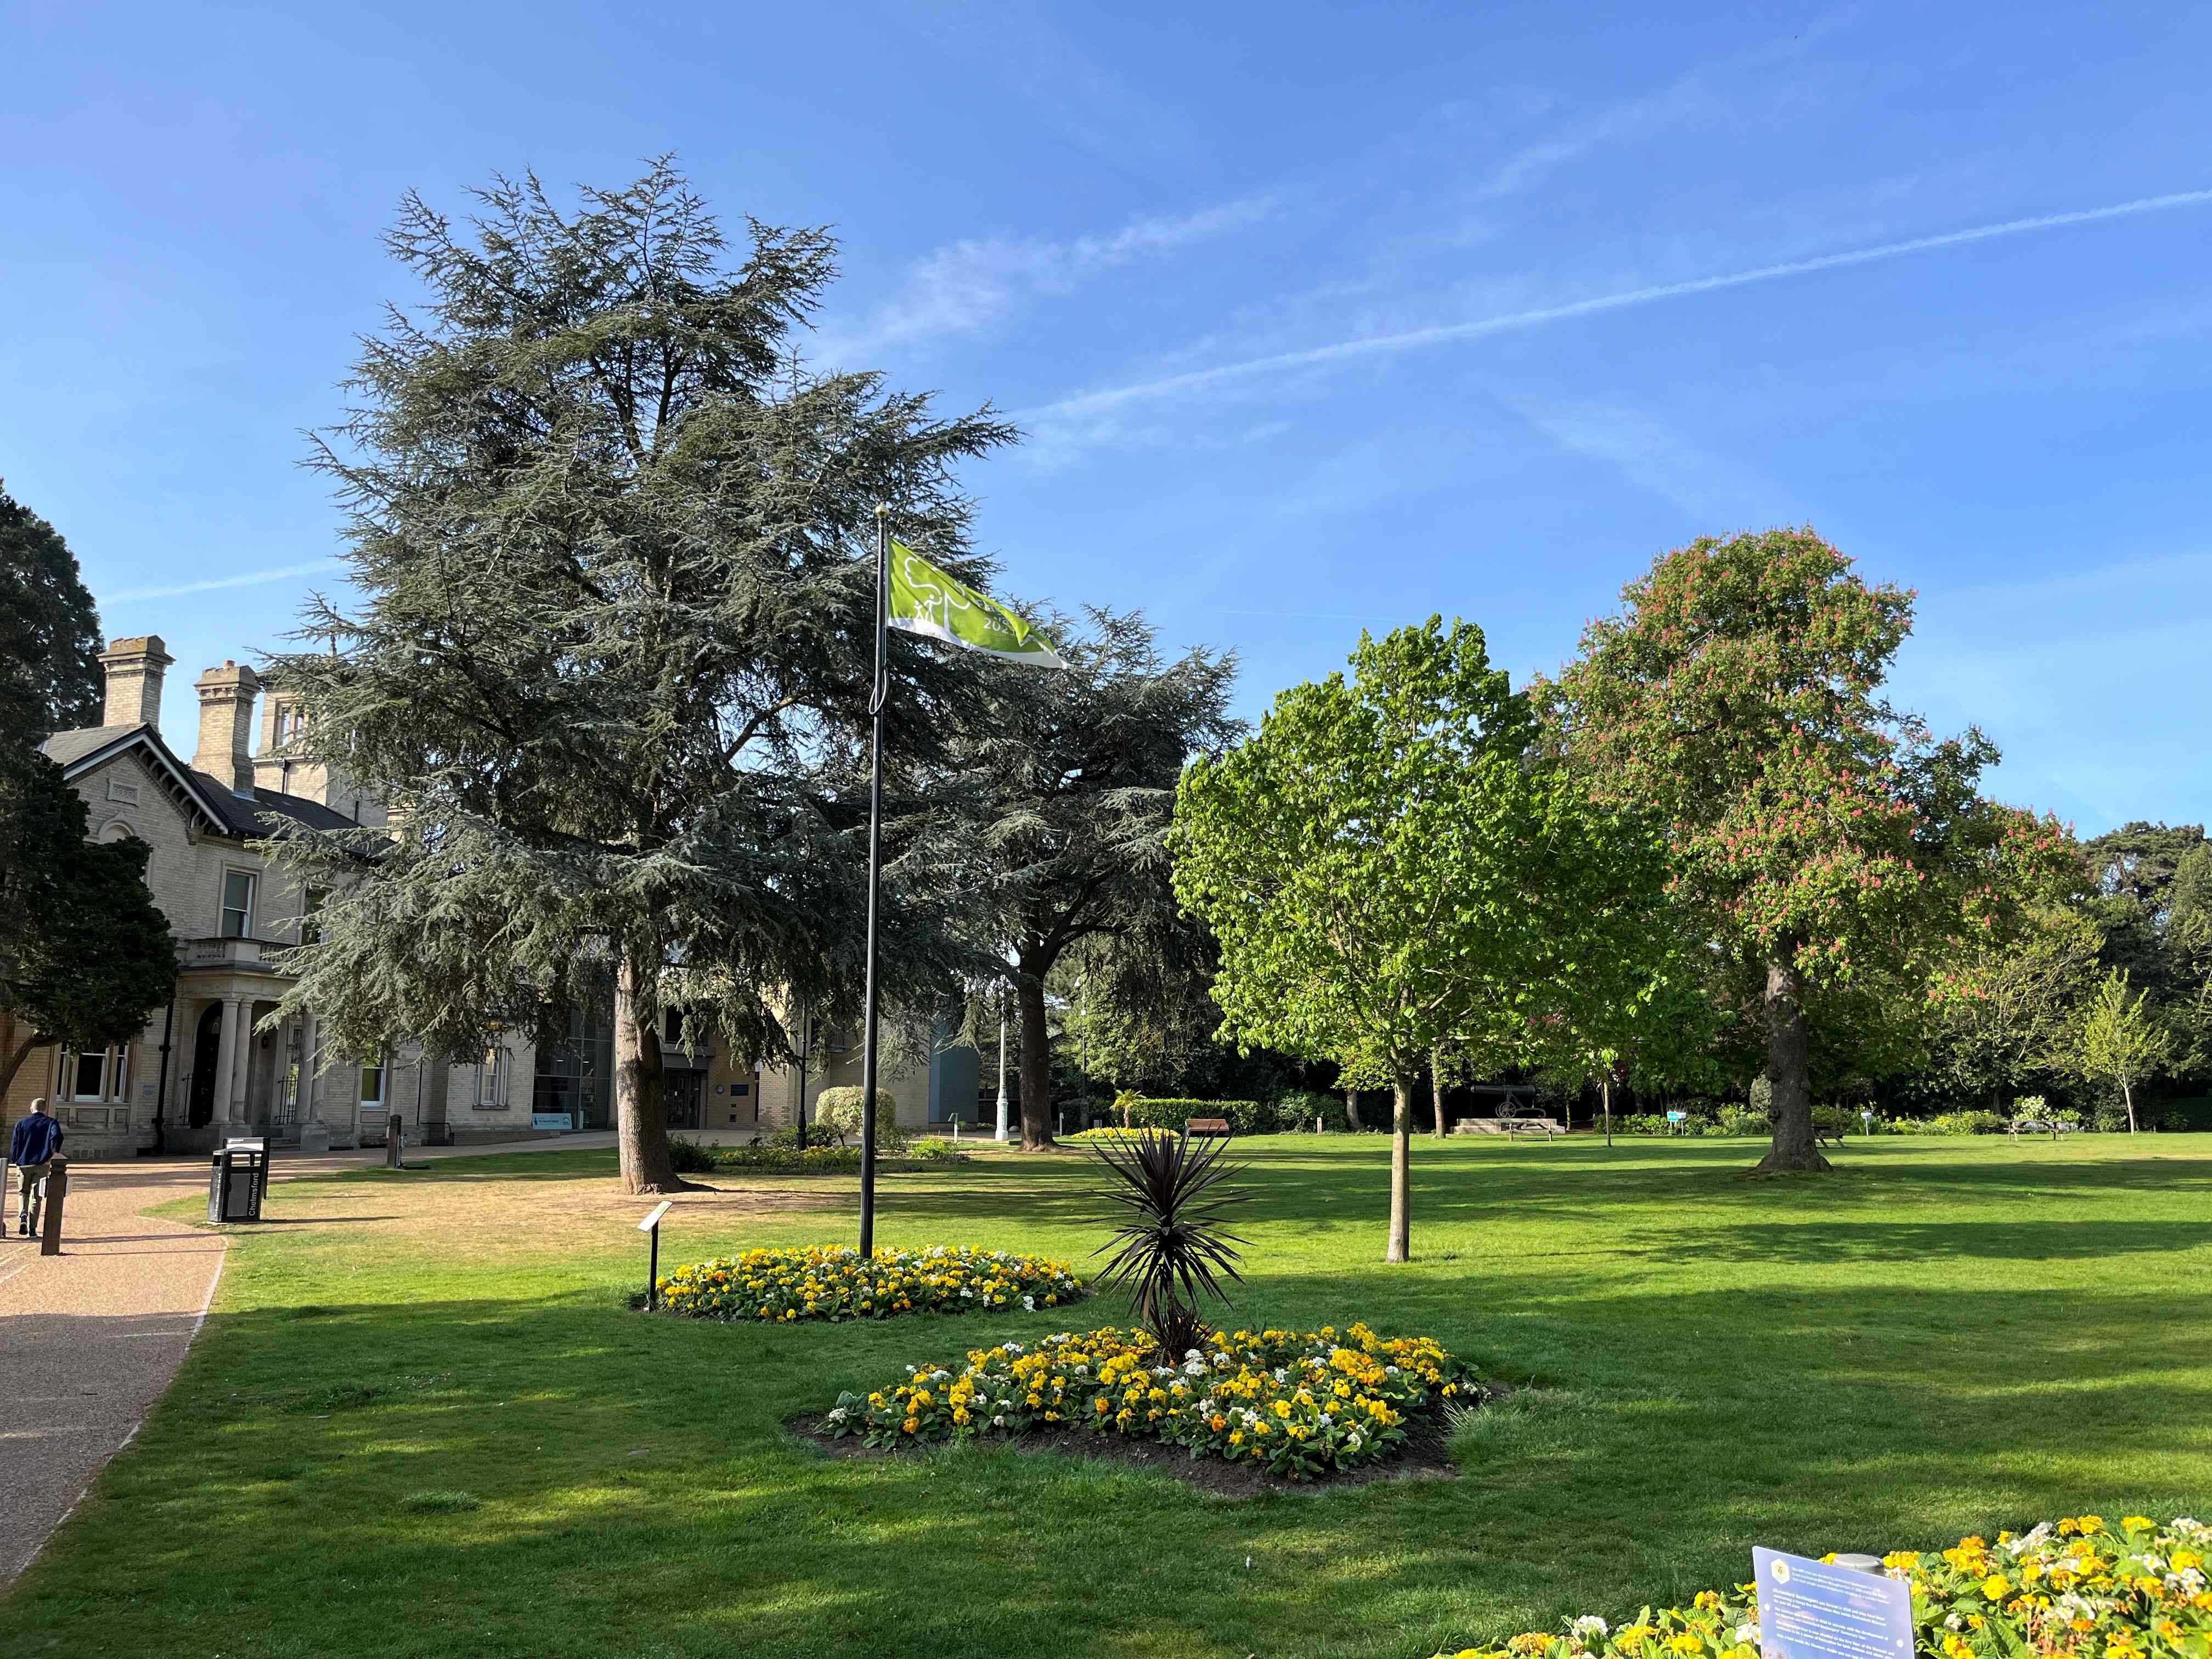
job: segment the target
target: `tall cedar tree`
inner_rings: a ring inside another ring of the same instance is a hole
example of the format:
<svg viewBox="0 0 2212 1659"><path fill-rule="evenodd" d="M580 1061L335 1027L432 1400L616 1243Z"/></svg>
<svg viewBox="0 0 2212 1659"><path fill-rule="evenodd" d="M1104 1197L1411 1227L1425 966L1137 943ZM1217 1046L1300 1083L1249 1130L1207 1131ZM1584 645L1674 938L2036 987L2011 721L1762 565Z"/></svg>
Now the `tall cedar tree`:
<svg viewBox="0 0 2212 1659"><path fill-rule="evenodd" d="M310 748L404 808L396 843L338 836L290 840L271 850L331 895L286 1007L315 1007L337 1050L368 1051L397 1033L465 1053L505 1024L550 1029L611 977L621 1172L633 1192L675 1188L664 1121L660 1010L672 1005L744 1059L788 1055L790 1008L847 1024L858 1010L864 900L865 737L873 664L874 507L965 581L988 583L991 567L967 551L969 511L953 469L1015 435L988 411L947 420L872 374L803 374L791 346L836 272L828 234L751 222L735 264L705 204L665 160L627 189L584 191L578 211L556 207L534 178L495 183L465 234L412 195L387 246L428 290L421 313L392 313L349 382L358 405L318 454L348 507L356 605L311 607L301 637L330 644L281 659L278 671L307 696ZM960 719L973 669L894 634L885 759L893 806ZM891 1000L918 1006L935 984L927 928L891 927L883 952ZM896 925L926 921L913 895L886 908Z"/></svg>
<svg viewBox="0 0 2212 1659"><path fill-rule="evenodd" d="M1984 801L1975 786L1998 751L1978 730L1941 742L1880 696L1889 665L1911 627L1911 596L1891 585L1869 586L1844 556L1807 528L1697 540L1624 589L1620 614L1591 623L1552 697L1558 741L1594 789L1655 812L1670 824L1677 885L1725 959L1757 978L1752 1012L1763 1030L1775 1129L1761 1171L1826 1169L1812 1135L1809 994L1865 980L1908 983L1924 974L1929 951L1965 929L2001 930L2013 900L2065 858L2059 827Z"/></svg>
<svg viewBox="0 0 2212 1659"><path fill-rule="evenodd" d="M1176 895L1214 931L1221 954L1214 986L1224 1036L1341 1062L1372 1058L1388 1075L1395 1100L1388 1261L1410 1260L1410 1151L1416 1089L1443 1049L1462 1047L1492 1059L1525 1050L1549 993L1587 952L1614 944L1611 900L1623 889L1663 880L1648 835L1590 803L1561 766L1539 751L1534 712L1490 661L1479 628L1434 619L1376 641L1363 635L1349 679L1341 672L1282 692L1255 735L1219 758L1194 761L1179 790L1173 842Z"/></svg>
<svg viewBox="0 0 2212 1659"><path fill-rule="evenodd" d="M1161 654L1152 629L1141 615L1091 609L1083 624L1042 619L1069 668L1059 672L1013 665L978 664L993 705L965 733L957 755L973 813L963 831L964 855L980 861L955 879L981 885L974 902L1012 979L1019 1032L1021 1133L1025 1150L1042 1150L1054 1144L1046 981L1074 947L1165 968L1171 952L1175 903L1165 843L1178 780L1192 756L1215 753L1243 729L1226 710L1235 677L1234 656L1196 647L1171 662Z"/></svg>

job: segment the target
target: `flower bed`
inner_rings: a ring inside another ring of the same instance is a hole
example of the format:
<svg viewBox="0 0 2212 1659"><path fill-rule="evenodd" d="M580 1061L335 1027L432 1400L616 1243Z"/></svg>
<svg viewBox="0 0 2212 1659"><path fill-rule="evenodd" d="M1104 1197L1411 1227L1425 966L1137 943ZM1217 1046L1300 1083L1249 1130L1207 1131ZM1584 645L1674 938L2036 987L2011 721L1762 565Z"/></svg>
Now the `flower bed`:
<svg viewBox="0 0 2212 1659"><path fill-rule="evenodd" d="M1215 1334L1204 1352L1194 1348L1177 1364L1165 1363L1150 1334L1109 1328L970 1351L965 1368L908 1366L909 1382L866 1396L842 1394L822 1427L832 1438L856 1433L877 1446L1021 1434L1049 1425L1083 1425L1099 1433L1154 1438L1186 1448L1190 1455L1249 1462L1294 1480L1360 1467L1388 1457L1405 1443L1407 1415L1477 1394L1472 1371L1429 1338L1383 1339L1358 1323L1340 1337L1334 1326L1305 1334L1274 1330Z"/></svg>
<svg viewBox="0 0 2212 1659"><path fill-rule="evenodd" d="M1994 1545L1976 1535L1939 1553L1896 1552L1882 1559L1889 1575L1911 1583L1917 1659L2205 1659L2212 1650L2212 1590L2205 1565L2212 1553L2212 1528L2185 1516L2163 1528L2145 1516L2124 1516L2114 1528L2094 1514L2040 1524L2022 1536L2000 1532ZM1689 1609L1643 1610L1632 1622L1613 1629L1595 1614L1574 1619L1561 1633L1527 1632L1495 1649L1466 1648L1458 1659L1758 1659L1756 1588L1741 1584L1733 1593L1700 1592Z"/></svg>
<svg viewBox="0 0 2212 1659"><path fill-rule="evenodd" d="M668 1311L695 1317L772 1321L880 1319L913 1313L963 1313L973 1310L1055 1307L1080 1299L1085 1287L1066 1263L1042 1257L997 1251L938 1246L924 1249L881 1249L865 1261L854 1249L814 1247L757 1249L681 1267L658 1282L658 1297Z"/></svg>

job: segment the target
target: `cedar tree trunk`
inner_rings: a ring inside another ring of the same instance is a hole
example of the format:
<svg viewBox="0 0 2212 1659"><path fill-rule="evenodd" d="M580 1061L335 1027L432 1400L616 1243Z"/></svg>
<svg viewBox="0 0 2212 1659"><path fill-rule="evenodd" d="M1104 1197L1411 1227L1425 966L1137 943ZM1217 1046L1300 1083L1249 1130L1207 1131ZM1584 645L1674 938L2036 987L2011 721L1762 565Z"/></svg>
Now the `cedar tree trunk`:
<svg viewBox="0 0 2212 1659"><path fill-rule="evenodd" d="M1015 978L1020 1040L1019 1091L1023 1149L1028 1152L1051 1151L1054 1146L1050 1045L1042 967L1033 972L1024 964Z"/></svg>
<svg viewBox="0 0 2212 1659"><path fill-rule="evenodd" d="M1795 962L1795 945L1785 942L1768 965L1765 997L1769 1036L1768 1078L1771 1085L1774 1139L1770 1151L1753 1172L1826 1171L1832 1167L1818 1151L1812 1124L1809 1080L1809 1043L1802 1006L1802 981Z"/></svg>
<svg viewBox="0 0 2212 1659"><path fill-rule="evenodd" d="M1431 1054L1431 1077L1435 1133L1440 1139L1446 1138L1448 1132L1445 1102L1446 1086L1443 1072L1443 1052L1439 1048Z"/></svg>
<svg viewBox="0 0 2212 1659"><path fill-rule="evenodd" d="M1361 1132L1364 1127L1359 1115L1358 1090L1347 1088L1344 1091L1346 1102L1348 1131L1354 1133Z"/></svg>
<svg viewBox="0 0 2212 1659"><path fill-rule="evenodd" d="M1404 1262L1410 1260L1410 1149L1413 1129L1414 1082L1412 1074L1401 1073L1393 1079L1393 1142L1391 1159L1391 1191L1389 1240L1386 1253L1386 1262Z"/></svg>
<svg viewBox="0 0 2212 1659"><path fill-rule="evenodd" d="M614 1000L614 1089L620 1170L626 1193L661 1193L684 1189L690 1184L678 1181L672 1169L664 1106L664 1068L649 971L625 951L617 969Z"/></svg>

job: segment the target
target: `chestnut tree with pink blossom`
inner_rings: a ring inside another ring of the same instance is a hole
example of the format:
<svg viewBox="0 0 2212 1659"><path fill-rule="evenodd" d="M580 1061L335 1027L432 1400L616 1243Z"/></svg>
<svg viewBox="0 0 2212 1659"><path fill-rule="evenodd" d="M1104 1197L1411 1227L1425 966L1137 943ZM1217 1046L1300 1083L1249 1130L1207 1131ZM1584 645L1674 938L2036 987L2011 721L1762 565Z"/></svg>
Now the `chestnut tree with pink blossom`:
<svg viewBox="0 0 2212 1659"><path fill-rule="evenodd" d="M1978 781L1999 751L1978 729L1942 740L1882 696L1888 669L1911 627L1913 594L1862 579L1849 559L1807 527L1699 540L1665 556L1624 590L1619 613L1594 622L1547 697L1554 740L1595 792L1656 815L1668 824L1675 892L1707 936L1714 962L1750 975L1759 989L1747 1012L1761 1027L1772 1095L1773 1141L1760 1171L1826 1170L1811 1124L1809 998L1879 980L1892 996L1924 981L1942 949L1963 935L1998 933L2064 859L2061 827L1985 799Z"/></svg>

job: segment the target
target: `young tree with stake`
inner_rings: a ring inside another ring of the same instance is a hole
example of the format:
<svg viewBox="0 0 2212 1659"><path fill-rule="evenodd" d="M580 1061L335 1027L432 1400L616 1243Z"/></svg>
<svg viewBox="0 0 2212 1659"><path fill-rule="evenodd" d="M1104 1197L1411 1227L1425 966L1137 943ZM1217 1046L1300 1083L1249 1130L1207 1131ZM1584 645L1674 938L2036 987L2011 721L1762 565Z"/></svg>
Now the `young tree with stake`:
<svg viewBox="0 0 2212 1659"><path fill-rule="evenodd" d="M2130 1134L2138 1130L2134 1092L2144 1081L2158 1074L2171 1060L2175 1045L2172 1036L2147 1008L2148 993L2130 994L2128 973L2116 969L2107 975L2083 1012L2077 1043L2076 1068L2084 1079L2109 1081L2121 1090Z"/></svg>
<svg viewBox="0 0 2212 1659"><path fill-rule="evenodd" d="M1431 623L1362 641L1345 673L1283 692L1253 738L1188 768L1178 793L1174 835L1176 895L1215 932L1222 958L1212 991L1223 1011L1222 1036L1318 1058L1370 1058L1387 1073L1394 1097L1388 1261L1410 1259L1410 1160L1415 1090L1440 1047L1463 1042L1495 1054L1523 1043L1543 986L1581 945L1577 918L1594 874L1619 854L1619 821L1589 805L1561 769L1538 752L1534 713L1489 660L1480 629Z"/></svg>

